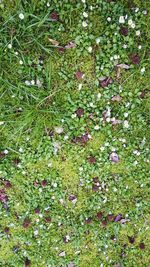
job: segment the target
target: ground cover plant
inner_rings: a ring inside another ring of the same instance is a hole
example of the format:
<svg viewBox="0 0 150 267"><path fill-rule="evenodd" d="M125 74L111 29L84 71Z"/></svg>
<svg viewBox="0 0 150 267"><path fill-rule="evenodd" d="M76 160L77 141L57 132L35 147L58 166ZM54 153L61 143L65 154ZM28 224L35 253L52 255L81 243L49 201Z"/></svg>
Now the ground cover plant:
<svg viewBox="0 0 150 267"><path fill-rule="evenodd" d="M0 169L0 266L7 267L35 266L40 267L103 267L107 266L120 267L148 267L150 262L149 251L150 240L149 235L149 155L149 84L150 80L149 53L150 4L149 0L54 0L50 1L40 0L0 0L0 107L1 111L0 128L0 158L1 162Z"/></svg>

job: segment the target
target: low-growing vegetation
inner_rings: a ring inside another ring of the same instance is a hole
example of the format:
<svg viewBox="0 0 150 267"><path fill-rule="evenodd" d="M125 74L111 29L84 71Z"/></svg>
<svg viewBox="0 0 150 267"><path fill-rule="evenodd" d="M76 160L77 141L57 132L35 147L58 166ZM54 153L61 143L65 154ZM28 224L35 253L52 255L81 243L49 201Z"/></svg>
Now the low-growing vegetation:
<svg viewBox="0 0 150 267"><path fill-rule="evenodd" d="M1 112L0 127L1 142L0 149L0 266L5 267L110 267L148 267L150 262L149 251L150 240L149 235L149 182L148 178L149 168L149 85L150 81L149 54L150 1L145 0L26 0L0 0L0 61L1 65L0 88L0 108Z"/></svg>

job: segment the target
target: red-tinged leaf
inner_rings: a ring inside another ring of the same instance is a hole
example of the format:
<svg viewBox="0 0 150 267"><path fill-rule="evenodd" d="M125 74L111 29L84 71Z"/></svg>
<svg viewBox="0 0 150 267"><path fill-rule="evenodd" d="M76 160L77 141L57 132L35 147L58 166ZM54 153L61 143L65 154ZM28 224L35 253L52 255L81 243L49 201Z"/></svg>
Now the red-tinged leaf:
<svg viewBox="0 0 150 267"><path fill-rule="evenodd" d="M103 215L103 213L102 212L98 212L96 215L97 219L100 220L102 219Z"/></svg>
<svg viewBox="0 0 150 267"><path fill-rule="evenodd" d="M65 52L65 48L64 47L60 47L59 46L58 51L63 54Z"/></svg>
<svg viewBox="0 0 150 267"><path fill-rule="evenodd" d="M5 180L4 182L5 188L11 188L12 186L11 182L9 180Z"/></svg>
<svg viewBox="0 0 150 267"><path fill-rule="evenodd" d="M31 222L30 221L28 218L25 218L23 223L23 227L26 228L28 228L29 227Z"/></svg>
<svg viewBox="0 0 150 267"><path fill-rule="evenodd" d="M92 222L92 218L90 217L85 220L85 224L91 224Z"/></svg>
<svg viewBox="0 0 150 267"><path fill-rule="evenodd" d="M107 220L105 219L104 218L101 222L103 226L106 226L107 224Z"/></svg>
<svg viewBox="0 0 150 267"><path fill-rule="evenodd" d="M95 157L91 156L88 158L88 162L91 164L95 164L96 162L96 161Z"/></svg>
<svg viewBox="0 0 150 267"><path fill-rule="evenodd" d="M130 59L133 64L138 65L140 62L140 58L137 54L133 54L129 56Z"/></svg>
<svg viewBox="0 0 150 267"><path fill-rule="evenodd" d="M5 233L8 234L10 230L10 228L9 227L5 227L4 230Z"/></svg>
<svg viewBox="0 0 150 267"><path fill-rule="evenodd" d="M135 238L131 236L132 237L128 236L129 243L133 244L135 242Z"/></svg>
<svg viewBox="0 0 150 267"><path fill-rule="evenodd" d="M125 35L123 36L127 36L129 31L128 32L128 28L126 27L121 27L120 30L120 34Z"/></svg>
<svg viewBox="0 0 150 267"><path fill-rule="evenodd" d="M75 75L77 79L77 80L81 80L82 79L84 75L83 72L79 71L77 71Z"/></svg>
<svg viewBox="0 0 150 267"><path fill-rule="evenodd" d="M27 258L25 261L25 267L30 267L31 265L31 261Z"/></svg>
<svg viewBox="0 0 150 267"><path fill-rule="evenodd" d="M108 87L108 85L113 83L113 79L111 77L108 77L104 78L104 79L99 81L100 86L103 88Z"/></svg>
<svg viewBox="0 0 150 267"><path fill-rule="evenodd" d="M139 244L139 248L142 250L146 249L145 248L145 244L143 242Z"/></svg>
<svg viewBox="0 0 150 267"><path fill-rule="evenodd" d="M45 221L46 223L50 223L51 221L51 217L45 217Z"/></svg>
<svg viewBox="0 0 150 267"><path fill-rule="evenodd" d="M41 183L42 186L45 187L47 186L47 180L43 180Z"/></svg>
<svg viewBox="0 0 150 267"><path fill-rule="evenodd" d="M54 21L58 21L59 20L59 16L57 12L55 11L53 11L50 15L51 20Z"/></svg>
<svg viewBox="0 0 150 267"><path fill-rule="evenodd" d="M108 214L107 217L108 221L114 221L114 215L112 214Z"/></svg>
<svg viewBox="0 0 150 267"><path fill-rule="evenodd" d="M82 108L78 108L76 111L77 116L80 118L84 115L84 109Z"/></svg>
<svg viewBox="0 0 150 267"><path fill-rule="evenodd" d="M40 209L38 208L37 208L33 211L37 214L41 213L40 212Z"/></svg>

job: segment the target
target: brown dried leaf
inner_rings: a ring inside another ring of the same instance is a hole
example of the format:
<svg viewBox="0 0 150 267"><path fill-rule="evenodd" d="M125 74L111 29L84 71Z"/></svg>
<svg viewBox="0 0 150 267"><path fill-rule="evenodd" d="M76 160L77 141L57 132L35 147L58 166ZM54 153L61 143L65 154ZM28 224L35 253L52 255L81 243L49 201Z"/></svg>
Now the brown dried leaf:
<svg viewBox="0 0 150 267"><path fill-rule="evenodd" d="M53 39L49 38L48 39L53 45L58 46L59 44L59 42Z"/></svg>

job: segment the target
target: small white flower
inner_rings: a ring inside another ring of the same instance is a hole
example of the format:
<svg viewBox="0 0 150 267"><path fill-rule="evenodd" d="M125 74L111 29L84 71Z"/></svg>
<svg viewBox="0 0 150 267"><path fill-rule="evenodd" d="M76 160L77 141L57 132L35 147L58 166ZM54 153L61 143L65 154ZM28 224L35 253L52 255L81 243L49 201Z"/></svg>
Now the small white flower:
<svg viewBox="0 0 150 267"><path fill-rule="evenodd" d="M31 85L30 81L26 80L25 83L28 87L29 86Z"/></svg>
<svg viewBox="0 0 150 267"><path fill-rule="evenodd" d="M69 136L67 135L65 135L64 138L65 141L68 140Z"/></svg>
<svg viewBox="0 0 150 267"><path fill-rule="evenodd" d="M94 108L94 106L93 102L90 102L89 106L93 108Z"/></svg>
<svg viewBox="0 0 150 267"><path fill-rule="evenodd" d="M145 71L145 67L144 66L141 70L142 75Z"/></svg>
<svg viewBox="0 0 150 267"><path fill-rule="evenodd" d="M84 3L87 2L85 0L81 0L83 4Z"/></svg>
<svg viewBox="0 0 150 267"><path fill-rule="evenodd" d="M139 8L136 8L135 11L136 14L139 10Z"/></svg>
<svg viewBox="0 0 150 267"><path fill-rule="evenodd" d="M138 163L138 161L134 161L133 164L135 167Z"/></svg>
<svg viewBox="0 0 150 267"><path fill-rule="evenodd" d="M50 3L48 1L47 3L47 7L50 7Z"/></svg>
<svg viewBox="0 0 150 267"><path fill-rule="evenodd" d="M31 80L31 85L35 85L35 81L33 80Z"/></svg>
<svg viewBox="0 0 150 267"><path fill-rule="evenodd" d="M12 48L12 44L8 44L8 48L11 49Z"/></svg>
<svg viewBox="0 0 150 267"><path fill-rule="evenodd" d="M21 59L19 62L20 65L23 65L23 61Z"/></svg>
<svg viewBox="0 0 150 267"><path fill-rule="evenodd" d="M113 61L113 57L110 57L110 60Z"/></svg>
<svg viewBox="0 0 150 267"><path fill-rule="evenodd" d="M59 255L60 257L64 257L66 255L65 251L61 252Z"/></svg>
<svg viewBox="0 0 150 267"><path fill-rule="evenodd" d="M56 189L57 187L57 183L54 183L53 185Z"/></svg>
<svg viewBox="0 0 150 267"><path fill-rule="evenodd" d="M147 10L144 10L142 13L145 15L147 15Z"/></svg>
<svg viewBox="0 0 150 267"><path fill-rule="evenodd" d="M15 54L16 55L20 54L16 51Z"/></svg>
<svg viewBox="0 0 150 267"><path fill-rule="evenodd" d="M82 24L83 27L87 27L88 25L86 21L83 21Z"/></svg>
<svg viewBox="0 0 150 267"><path fill-rule="evenodd" d="M38 87L39 89L42 85L42 82L38 79L36 80L36 84Z"/></svg>
<svg viewBox="0 0 150 267"><path fill-rule="evenodd" d="M3 125L4 123L4 121L0 121L0 125Z"/></svg>
<svg viewBox="0 0 150 267"><path fill-rule="evenodd" d="M112 121L111 120L110 117L107 117L106 120L108 122Z"/></svg>
<svg viewBox="0 0 150 267"><path fill-rule="evenodd" d="M56 133L61 134L63 131L63 127L59 126L57 127L54 128L54 129Z"/></svg>
<svg viewBox="0 0 150 267"><path fill-rule="evenodd" d="M123 46L124 50L125 49L128 47L125 43Z"/></svg>
<svg viewBox="0 0 150 267"><path fill-rule="evenodd" d="M92 11L93 10L93 6L90 6L90 10Z"/></svg>
<svg viewBox="0 0 150 267"><path fill-rule="evenodd" d="M131 24L131 28L135 29L133 28L135 28L135 24L134 22Z"/></svg>
<svg viewBox="0 0 150 267"><path fill-rule="evenodd" d="M125 19L124 16L120 16L119 19L119 23L121 24L125 23Z"/></svg>
<svg viewBox="0 0 150 267"><path fill-rule="evenodd" d="M99 44L100 42L100 37L96 38L96 43Z"/></svg>
<svg viewBox="0 0 150 267"><path fill-rule="evenodd" d="M142 46L140 45L139 44L138 49L141 50Z"/></svg>
<svg viewBox="0 0 150 267"><path fill-rule="evenodd" d="M109 142L105 142L104 146L105 145L107 148L109 146Z"/></svg>
<svg viewBox="0 0 150 267"><path fill-rule="evenodd" d="M98 93L97 96L98 101L101 97L101 93Z"/></svg>
<svg viewBox="0 0 150 267"><path fill-rule="evenodd" d="M77 117L76 113L75 113L71 115L71 118L76 118Z"/></svg>
<svg viewBox="0 0 150 267"><path fill-rule="evenodd" d="M128 21L128 25L131 26L133 22L132 19L129 19Z"/></svg>
<svg viewBox="0 0 150 267"><path fill-rule="evenodd" d="M4 153L5 155L9 153L10 152L6 149L5 148Z"/></svg>
<svg viewBox="0 0 150 267"><path fill-rule="evenodd" d="M88 17L88 13L87 12L83 12L83 17L87 18Z"/></svg>
<svg viewBox="0 0 150 267"><path fill-rule="evenodd" d="M21 148L19 148L19 152L22 153L23 153L23 149Z"/></svg>
<svg viewBox="0 0 150 267"><path fill-rule="evenodd" d="M111 17L108 17L107 20L109 23L111 21Z"/></svg>
<svg viewBox="0 0 150 267"><path fill-rule="evenodd" d="M136 36L140 36L141 32L140 34L140 30L137 30L136 32Z"/></svg>
<svg viewBox="0 0 150 267"><path fill-rule="evenodd" d="M91 53L92 51L92 47L88 47L88 52Z"/></svg>
<svg viewBox="0 0 150 267"><path fill-rule="evenodd" d="M82 88L82 84L79 84L78 89L81 90Z"/></svg>
<svg viewBox="0 0 150 267"><path fill-rule="evenodd" d="M20 12L19 17L22 21L24 19L24 15L25 14L21 13Z"/></svg>
<svg viewBox="0 0 150 267"><path fill-rule="evenodd" d="M104 145L103 147L102 145L100 148L101 151L104 151L105 149Z"/></svg>
<svg viewBox="0 0 150 267"><path fill-rule="evenodd" d="M124 114L125 119L126 118L127 118L129 114L126 112Z"/></svg>
<svg viewBox="0 0 150 267"><path fill-rule="evenodd" d="M38 230L35 230L34 233L35 236L39 235L38 234Z"/></svg>
<svg viewBox="0 0 150 267"><path fill-rule="evenodd" d="M100 129L99 125L97 125L94 127L95 130L99 130Z"/></svg>
<svg viewBox="0 0 150 267"><path fill-rule="evenodd" d="M129 128L129 123L126 119L124 122L124 126L125 128Z"/></svg>
<svg viewBox="0 0 150 267"><path fill-rule="evenodd" d="M114 55L114 58L115 60L118 59L118 55Z"/></svg>

